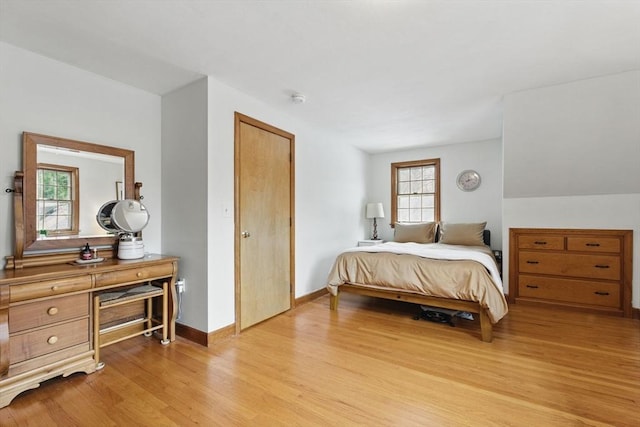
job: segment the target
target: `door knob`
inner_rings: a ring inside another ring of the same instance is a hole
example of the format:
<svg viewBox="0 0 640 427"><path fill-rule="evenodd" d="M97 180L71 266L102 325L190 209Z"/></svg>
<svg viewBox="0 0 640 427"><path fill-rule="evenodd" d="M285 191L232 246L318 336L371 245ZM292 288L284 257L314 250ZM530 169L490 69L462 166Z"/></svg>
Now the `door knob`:
<svg viewBox="0 0 640 427"><path fill-rule="evenodd" d="M250 233L249 232L245 230L245 231L242 232L241 235L243 238L247 238L250 237Z"/></svg>

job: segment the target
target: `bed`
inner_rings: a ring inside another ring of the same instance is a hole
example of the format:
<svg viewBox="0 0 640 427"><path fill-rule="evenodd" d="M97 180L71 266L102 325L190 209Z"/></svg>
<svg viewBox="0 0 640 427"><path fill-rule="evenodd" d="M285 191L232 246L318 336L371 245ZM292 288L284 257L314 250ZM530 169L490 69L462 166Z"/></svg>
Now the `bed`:
<svg viewBox="0 0 640 427"><path fill-rule="evenodd" d="M489 234L484 223L470 224L425 223L408 225L396 224L394 241L372 246L351 248L338 255L328 276L327 287L330 294L330 310L337 310L340 293L349 293L408 302L435 307L478 314L482 341L492 342L493 326L508 313L508 309L498 268L490 248L485 240Z"/></svg>

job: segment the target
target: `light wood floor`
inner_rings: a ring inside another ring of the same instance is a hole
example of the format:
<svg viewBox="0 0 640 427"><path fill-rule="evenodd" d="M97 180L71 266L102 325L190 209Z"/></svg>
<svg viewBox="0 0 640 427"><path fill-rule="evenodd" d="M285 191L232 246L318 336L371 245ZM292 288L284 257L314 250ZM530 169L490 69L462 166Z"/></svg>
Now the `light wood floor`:
<svg viewBox="0 0 640 427"><path fill-rule="evenodd" d="M17 397L9 407L0 410L0 426L35 425L86 426L174 425L329 426L365 425L374 426L558 426L591 425L640 426L640 321L587 314L561 312L514 305L508 317L495 327L493 344L480 342L478 321L459 320L456 327L411 319L416 306L343 294L339 313L331 313L325 296L208 348L180 339L165 348L154 339L141 337L103 349L104 370L91 375L78 374L50 381Z"/></svg>

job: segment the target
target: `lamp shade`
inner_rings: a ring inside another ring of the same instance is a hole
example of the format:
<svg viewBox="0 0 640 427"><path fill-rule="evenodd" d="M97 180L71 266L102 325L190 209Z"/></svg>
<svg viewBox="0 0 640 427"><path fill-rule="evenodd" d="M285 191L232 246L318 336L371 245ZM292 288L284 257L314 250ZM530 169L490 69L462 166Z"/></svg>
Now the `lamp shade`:
<svg viewBox="0 0 640 427"><path fill-rule="evenodd" d="M379 203L368 203L366 207L366 218L370 219L373 218L384 218L384 215L383 204L378 202Z"/></svg>

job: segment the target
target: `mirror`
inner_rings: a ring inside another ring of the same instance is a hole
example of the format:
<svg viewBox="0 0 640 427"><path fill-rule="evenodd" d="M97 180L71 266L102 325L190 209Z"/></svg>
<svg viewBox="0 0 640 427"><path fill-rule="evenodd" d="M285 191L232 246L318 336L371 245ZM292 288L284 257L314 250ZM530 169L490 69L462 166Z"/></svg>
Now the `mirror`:
<svg viewBox="0 0 640 427"><path fill-rule="evenodd" d="M149 214L147 210L140 202L133 200L122 200L115 205L112 211L112 220L119 230L121 230L126 233L136 233L142 230L148 224L149 218Z"/></svg>
<svg viewBox="0 0 640 427"><path fill-rule="evenodd" d="M112 245L118 236L103 229L96 222L96 213L106 200L134 198L134 151L50 136L24 132L23 137L24 197L24 251L53 251L61 249L79 248L88 243L92 246Z"/></svg>
<svg viewBox="0 0 640 427"><path fill-rule="evenodd" d="M134 235L143 229L148 224L149 218L149 213L142 203L136 200L124 199L126 200L116 200L105 203L98 212L96 219L100 227L110 232L117 232L120 237L118 248L118 258L123 259L135 259L144 257L144 244L141 237Z"/></svg>

